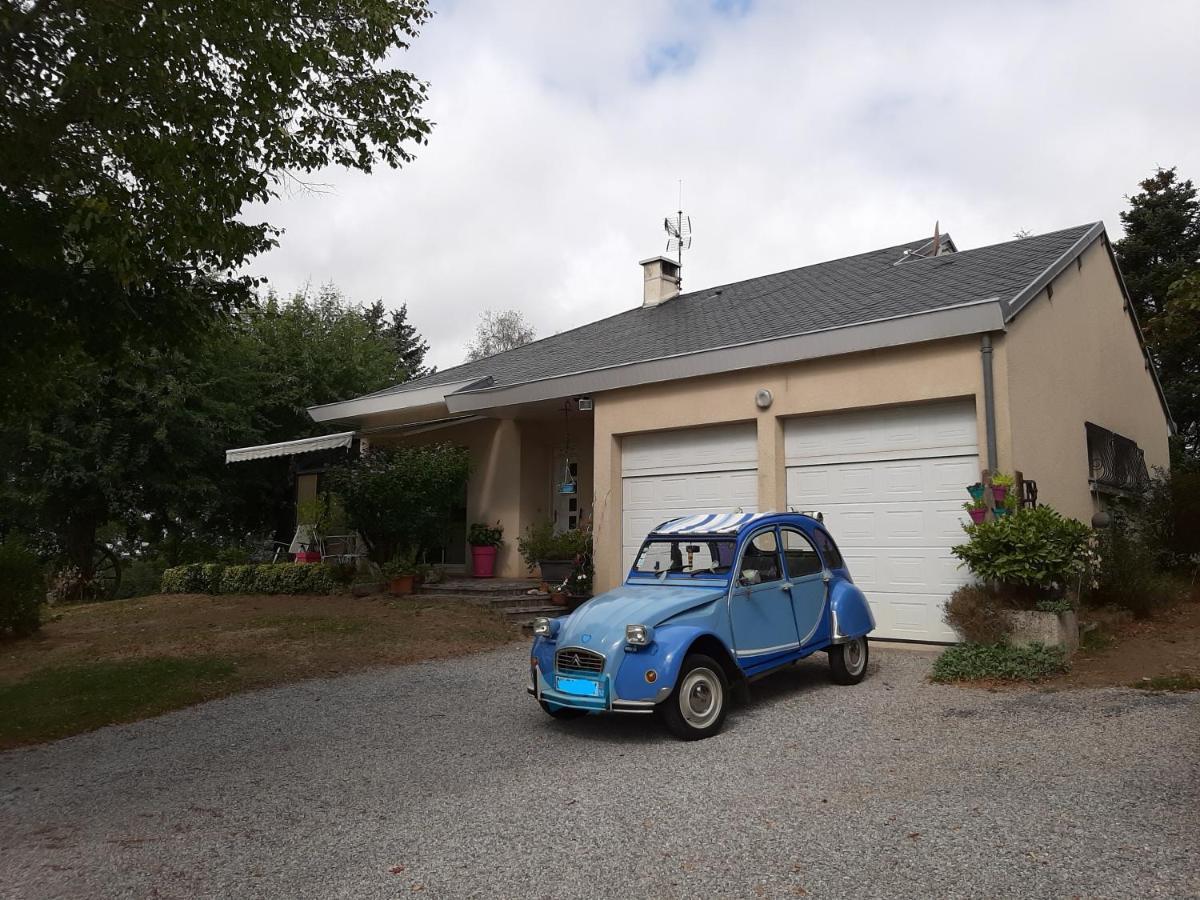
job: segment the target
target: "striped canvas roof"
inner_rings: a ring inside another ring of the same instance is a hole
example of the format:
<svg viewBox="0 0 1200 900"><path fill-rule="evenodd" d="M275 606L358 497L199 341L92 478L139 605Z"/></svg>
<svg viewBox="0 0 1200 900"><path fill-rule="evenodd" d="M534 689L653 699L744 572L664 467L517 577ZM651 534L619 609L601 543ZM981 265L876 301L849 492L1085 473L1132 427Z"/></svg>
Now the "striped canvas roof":
<svg viewBox="0 0 1200 900"><path fill-rule="evenodd" d="M735 533L750 523L772 513L709 513L677 518L663 523L654 530L653 534L700 534Z"/></svg>

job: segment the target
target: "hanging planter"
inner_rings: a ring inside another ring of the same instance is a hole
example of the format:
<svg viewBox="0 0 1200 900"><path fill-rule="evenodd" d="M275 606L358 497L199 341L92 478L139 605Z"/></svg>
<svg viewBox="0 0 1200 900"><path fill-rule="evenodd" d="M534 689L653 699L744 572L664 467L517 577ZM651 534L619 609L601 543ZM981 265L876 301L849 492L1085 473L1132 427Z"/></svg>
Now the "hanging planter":
<svg viewBox="0 0 1200 900"><path fill-rule="evenodd" d="M974 501L982 501L984 494L984 485L980 482L968 486L967 489L969 494Z"/></svg>
<svg viewBox="0 0 1200 900"><path fill-rule="evenodd" d="M973 523L979 524L985 521L988 512L988 508L985 502L980 498L963 504L964 509L966 509L971 518Z"/></svg>
<svg viewBox="0 0 1200 900"><path fill-rule="evenodd" d="M998 473L993 473L991 484L992 493L997 505L1004 504L1009 493L1014 487L1014 476Z"/></svg>

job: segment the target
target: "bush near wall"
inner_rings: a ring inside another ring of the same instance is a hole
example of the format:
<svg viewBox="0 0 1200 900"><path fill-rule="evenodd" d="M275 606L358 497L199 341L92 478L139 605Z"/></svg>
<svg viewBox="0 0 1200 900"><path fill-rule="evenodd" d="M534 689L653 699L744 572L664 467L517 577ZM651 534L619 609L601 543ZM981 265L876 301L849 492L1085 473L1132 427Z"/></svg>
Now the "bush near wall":
<svg viewBox="0 0 1200 900"><path fill-rule="evenodd" d="M344 567L316 564L282 563L273 564L228 566L210 563L185 565L167 569L163 574L161 589L163 593L197 593L216 594L220 593L301 594L329 594L348 584Z"/></svg>
<svg viewBox="0 0 1200 900"><path fill-rule="evenodd" d="M17 636L27 636L38 630L41 624L41 605L46 592L43 574L37 557L19 537L10 534L0 544L0 634L8 631Z"/></svg>

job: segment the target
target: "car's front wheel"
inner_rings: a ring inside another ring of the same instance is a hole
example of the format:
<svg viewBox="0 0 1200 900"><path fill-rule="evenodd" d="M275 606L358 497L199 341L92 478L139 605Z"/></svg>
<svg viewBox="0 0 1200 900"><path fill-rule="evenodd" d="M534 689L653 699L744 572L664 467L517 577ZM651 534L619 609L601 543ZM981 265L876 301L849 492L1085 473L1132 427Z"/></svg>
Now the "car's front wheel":
<svg viewBox="0 0 1200 900"><path fill-rule="evenodd" d="M828 652L832 678L835 683L843 685L852 685L861 682L865 676L869 657L868 643L866 637L859 637L831 647Z"/></svg>
<svg viewBox="0 0 1200 900"><path fill-rule="evenodd" d="M684 660L673 693L656 707L667 728L677 737L684 740L696 740L712 736L721 729L727 710L729 698L729 683L723 667L715 660L703 654L690 654Z"/></svg>
<svg viewBox="0 0 1200 900"><path fill-rule="evenodd" d="M551 717L560 720L569 720L579 718L588 714L586 710L569 707L552 705L545 701L540 700L539 703L543 710Z"/></svg>

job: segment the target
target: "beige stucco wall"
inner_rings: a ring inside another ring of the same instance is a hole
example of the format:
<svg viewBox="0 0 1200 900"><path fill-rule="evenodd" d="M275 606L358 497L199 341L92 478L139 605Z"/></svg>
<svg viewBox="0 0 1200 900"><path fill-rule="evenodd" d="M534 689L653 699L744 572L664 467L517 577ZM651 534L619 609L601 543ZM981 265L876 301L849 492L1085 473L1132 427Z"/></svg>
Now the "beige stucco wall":
<svg viewBox="0 0 1200 900"><path fill-rule="evenodd" d="M757 422L759 454L758 489L760 510L785 508L786 480L783 447L783 421L791 416L963 397L982 397L982 372L978 337L949 340L632 388L595 395L595 532L597 588L608 589L623 579L621 559L622 498L620 449L622 436L640 432L749 421ZM757 410L754 400L757 389L768 388L774 399L768 411ZM985 431L982 402L977 402L977 428L982 455ZM997 395L997 419L1008 422L1007 398ZM1001 442L999 464L1003 467L1009 463L1007 442Z"/></svg>
<svg viewBox="0 0 1200 900"><path fill-rule="evenodd" d="M467 522L500 522L504 529L504 541L497 558L497 577L526 578L527 572L517 548L518 538L529 525L549 518L552 510L555 453L563 446L562 423L544 420L490 419L409 436L378 434L372 436L371 444L376 447L400 444L417 445L447 442L465 447L470 455L472 468L468 484ZM592 495L592 461L590 417L578 415L571 419L572 445L579 463L579 498L586 508ZM468 551L466 568L470 571L470 556Z"/></svg>
<svg viewBox="0 0 1200 900"><path fill-rule="evenodd" d="M1088 483L1089 464L1084 422L1091 422L1135 440L1145 452L1149 467L1169 465L1168 423L1140 349L1112 263L1102 243L1097 241L1081 255L1081 265L1071 265L1054 280L1052 298L1044 291L1013 319L997 353L1004 361L1004 382L1011 406L1011 428L1000 429L1001 434L1011 434L1011 464L1038 483L1040 501L1087 523L1096 507Z"/></svg>

